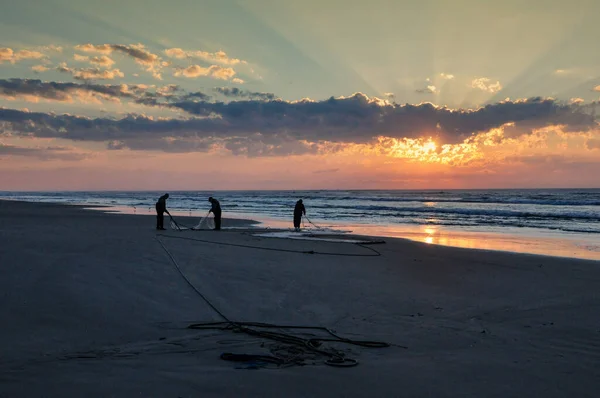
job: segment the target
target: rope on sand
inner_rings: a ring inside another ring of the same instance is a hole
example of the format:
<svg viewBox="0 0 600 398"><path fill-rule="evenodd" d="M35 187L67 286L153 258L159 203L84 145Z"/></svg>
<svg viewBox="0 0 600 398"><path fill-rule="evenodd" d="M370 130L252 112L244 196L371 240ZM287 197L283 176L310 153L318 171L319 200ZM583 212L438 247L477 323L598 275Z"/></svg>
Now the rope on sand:
<svg viewBox="0 0 600 398"><path fill-rule="evenodd" d="M322 252L310 250L303 250L283 249L260 246L248 245L214 241L195 238L161 234L157 234L157 236L173 239L177 239L195 241L203 243L214 244L220 245L253 249L262 250L282 252L293 253L308 254L353 257L376 257L381 256L381 253L372 247L366 246L368 243L351 243L361 247L370 251L372 253L366 254L340 253L332 252ZM377 244L382 242L373 242Z"/></svg>
<svg viewBox="0 0 600 398"><path fill-rule="evenodd" d="M317 326L289 325L279 325L256 322L241 322L231 320L212 303L187 277L172 254L158 236L164 237L199 241L209 243L240 247L310 254L343 255L352 255L341 253L325 253L287 250L234 244L158 234L155 238L164 250L179 273L192 289L205 301L208 306L225 321L218 322L193 323L188 326L189 329L204 330L211 329L231 331L235 333L241 333L274 341L284 344L271 350L271 355L257 355L222 353L220 359L248 364L252 367L264 367L270 364L279 367L298 365L304 365L308 358L324 357L326 365L338 367L350 367L355 366L359 363L355 359L349 358L341 351L332 347L326 348L321 346L325 342L342 343L372 348L378 348L391 347L387 342L353 340L341 337L328 328ZM318 330L326 333L331 337L325 338L305 338L282 332L270 331L269 329ZM353 255L356 256L377 256L381 254L370 247L364 247L377 253L369 255Z"/></svg>

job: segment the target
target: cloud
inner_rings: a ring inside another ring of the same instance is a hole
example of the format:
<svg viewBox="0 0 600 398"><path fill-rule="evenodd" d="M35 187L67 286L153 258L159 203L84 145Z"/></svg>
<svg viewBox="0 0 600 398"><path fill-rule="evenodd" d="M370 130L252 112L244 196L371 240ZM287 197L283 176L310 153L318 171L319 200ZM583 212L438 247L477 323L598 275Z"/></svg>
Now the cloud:
<svg viewBox="0 0 600 398"><path fill-rule="evenodd" d="M183 59L190 57L191 56L187 54L190 53L185 51L180 48L169 48L171 49L167 49L164 51L166 55L172 58Z"/></svg>
<svg viewBox="0 0 600 398"><path fill-rule="evenodd" d="M234 78L230 81L233 83L239 84L243 84L245 81L242 79L238 78Z"/></svg>
<svg viewBox="0 0 600 398"><path fill-rule="evenodd" d="M586 141L586 147L590 150L600 150L600 139L590 139Z"/></svg>
<svg viewBox="0 0 600 398"><path fill-rule="evenodd" d="M46 71L50 69L49 68L43 65L36 65L31 67L31 70L37 73L41 73Z"/></svg>
<svg viewBox="0 0 600 398"><path fill-rule="evenodd" d="M106 148L110 150L123 150L128 149L132 150L155 151L159 151L171 153L207 152L216 148L216 141L210 138L188 137L172 138L174 137L152 137L145 139L137 139L124 141L116 140L110 141Z"/></svg>
<svg viewBox="0 0 600 398"><path fill-rule="evenodd" d="M40 47L40 50L43 51L48 51L57 52L61 53L63 51L63 47L54 45L49 45Z"/></svg>
<svg viewBox="0 0 600 398"><path fill-rule="evenodd" d="M234 155L238 156L257 157L286 156L295 155L317 154L319 150L319 146L315 143L298 140L286 134L277 134L266 137L260 133L254 133L244 137L234 137L224 139L222 144L225 149L230 151Z"/></svg>
<svg viewBox="0 0 600 398"><path fill-rule="evenodd" d="M107 69L103 70L98 68L71 68L67 67L65 63L61 63L56 69L60 72L67 73L71 74L75 80L112 80L118 77L123 78L124 74L118 69L113 69L111 70Z"/></svg>
<svg viewBox="0 0 600 398"><path fill-rule="evenodd" d="M553 73L554 75L562 77L565 77L577 75L583 72L583 70L578 68L571 68L567 69L556 69Z"/></svg>
<svg viewBox="0 0 600 398"><path fill-rule="evenodd" d="M10 48L0 48L0 63L6 62L15 63L22 60L27 59L40 59L45 57L45 55L39 51L21 50L16 52Z"/></svg>
<svg viewBox="0 0 600 398"><path fill-rule="evenodd" d="M214 53L207 52L203 51L185 51L180 48L171 48L164 51L167 56L173 58L180 59L184 59L195 58L202 59L208 62L213 63L219 63L224 65L228 65L247 64L247 62L239 59L229 57L224 51L218 51Z"/></svg>
<svg viewBox="0 0 600 398"><path fill-rule="evenodd" d="M79 161L87 158L88 154L74 152L72 148L64 147L22 147L0 144L0 157L7 156L11 156L32 157L41 160L52 160L75 161Z"/></svg>
<svg viewBox="0 0 600 398"><path fill-rule="evenodd" d="M474 79L471 83L471 87L474 88L491 93L495 93L501 90L502 86L499 81L495 81L497 82L493 84L491 79L483 77L484 78L480 78Z"/></svg>
<svg viewBox="0 0 600 398"><path fill-rule="evenodd" d="M159 56L147 50L144 45L140 44L122 45L124 44L106 44L96 45L90 43L86 44L74 46L76 49L84 52L97 53L108 55L115 51L126 55L134 59L136 63L144 66L146 71L151 72L155 78L161 80L162 78L160 71L165 66Z"/></svg>
<svg viewBox="0 0 600 398"><path fill-rule="evenodd" d="M114 60L107 56L106 55L96 56L91 57L78 54L74 54L74 59L75 61L84 62L88 62L92 64L108 67L112 66L115 62Z"/></svg>
<svg viewBox="0 0 600 398"><path fill-rule="evenodd" d="M221 87L217 87L212 90L226 97L243 98L248 98L264 100L273 100L277 97L274 94L270 93L253 92L236 88Z"/></svg>
<svg viewBox="0 0 600 398"><path fill-rule="evenodd" d="M186 68L182 68L175 71L174 74L176 76L184 76L190 78L195 78L199 77L204 76L212 77L217 79L226 80L230 79L237 73L231 68L224 68L217 65L213 65L209 67L205 68L198 65L193 65Z"/></svg>
<svg viewBox="0 0 600 398"><path fill-rule="evenodd" d="M149 66L157 63L160 59L157 55L150 52L146 50L144 45L140 44L127 46L125 45L116 44L111 46L114 50L122 53L128 55L136 60L140 64Z"/></svg>
<svg viewBox="0 0 600 398"><path fill-rule="evenodd" d="M162 106L185 111L192 115L187 119L162 119L139 115L130 115L122 119L102 118L94 119L69 115L59 115L0 108L0 123L5 130L17 135L103 142L118 141L113 147L158 150L192 151L217 147L245 156L278 156L286 154L317 153L324 148L335 151L347 144L370 144L382 137L404 141L433 136L437 145L461 143L478 133L503 126L503 136L489 138L495 142L532 133L536 129L548 126L562 125L562 131L589 131L599 128L589 105L559 103L552 99L535 98L515 101L504 101L476 109L453 109L433 105L429 103L398 105L359 93L347 97L331 98L321 101L306 100L294 101L249 99L227 102L209 102L202 99L202 95L184 100L189 94L171 90L168 99L161 98L157 92L149 93L148 89L138 88L137 93L129 89L136 101L149 96L150 103L161 101Z"/></svg>
<svg viewBox="0 0 600 398"><path fill-rule="evenodd" d="M585 100L581 98L575 97L577 98L571 98L569 102L572 104L577 104L585 102Z"/></svg>
<svg viewBox="0 0 600 398"><path fill-rule="evenodd" d="M112 45L106 44L98 45L94 45L89 43L87 44L79 45L75 46L75 49L85 52L92 52L99 53L108 54L112 53L113 49Z"/></svg>
<svg viewBox="0 0 600 398"><path fill-rule="evenodd" d="M414 90L418 93L424 93L431 94L440 93L434 85L428 85L426 88Z"/></svg>
<svg viewBox="0 0 600 398"><path fill-rule="evenodd" d="M593 91L595 91L600 92L600 85L599 85L595 87L594 86Z"/></svg>
<svg viewBox="0 0 600 398"><path fill-rule="evenodd" d="M440 73L441 78L447 80L451 80L455 78L455 76L451 74Z"/></svg>
<svg viewBox="0 0 600 398"><path fill-rule="evenodd" d="M0 79L0 98L11 100L17 99L32 102L38 102L42 100L62 102L72 102L77 101L87 103L98 103L105 101L118 102L125 99L141 104L153 106L163 106L170 101L208 100L210 96L200 92L185 93L176 85L170 85L159 87L140 85L128 85L124 84L114 85L90 83L55 82L46 82L35 79Z"/></svg>
<svg viewBox="0 0 600 398"><path fill-rule="evenodd" d="M107 67L113 66L112 65L116 62L107 56L103 55L102 56L98 56L90 58L90 63Z"/></svg>
<svg viewBox="0 0 600 398"><path fill-rule="evenodd" d="M184 100L191 100L189 99L196 101L205 101L210 100L211 96L201 92L190 92L192 93L183 94L177 97L171 97L171 100L175 99Z"/></svg>
<svg viewBox="0 0 600 398"><path fill-rule="evenodd" d="M385 92L387 93L383 93L383 96L389 101L390 101L394 102L396 99L396 97L394 93L390 92Z"/></svg>
<svg viewBox="0 0 600 398"><path fill-rule="evenodd" d="M90 57L78 54L74 54L74 60L80 62L88 62Z"/></svg>
<svg viewBox="0 0 600 398"><path fill-rule="evenodd" d="M65 82L44 82L40 80L30 79L0 79L0 98L9 99L13 100L18 99L34 102L38 102L43 99L44 100L62 102L72 102L76 99L83 102L97 102L101 99L106 100L113 100L123 98L130 98L135 99L141 90L136 86L118 85L104 85L84 83L84 84Z"/></svg>

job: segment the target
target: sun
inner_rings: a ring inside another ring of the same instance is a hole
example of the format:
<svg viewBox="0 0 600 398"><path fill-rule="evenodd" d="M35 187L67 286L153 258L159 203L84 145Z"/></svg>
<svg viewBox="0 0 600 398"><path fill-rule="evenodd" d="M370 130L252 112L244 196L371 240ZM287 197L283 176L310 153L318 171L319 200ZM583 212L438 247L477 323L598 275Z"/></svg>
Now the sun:
<svg viewBox="0 0 600 398"><path fill-rule="evenodd" d="M437 146L435 142L430 138L428 138L430 139L422 144L422 151L426 153L434 152L437 150Z"/></svg>

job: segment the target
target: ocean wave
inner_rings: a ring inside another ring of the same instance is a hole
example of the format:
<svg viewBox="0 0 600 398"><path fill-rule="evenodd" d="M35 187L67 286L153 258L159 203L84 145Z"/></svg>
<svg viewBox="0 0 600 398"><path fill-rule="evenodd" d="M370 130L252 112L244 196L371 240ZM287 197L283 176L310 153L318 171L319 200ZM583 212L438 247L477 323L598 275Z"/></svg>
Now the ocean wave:
<svg viewBox="0 0 600 398"><path fill-rule="evenodd" d="M600 220L600 212L554 212L550 213L541 211L537 212L513 210L503 210L472 208L473 209L461 208L418 207L400 207L378 206L337 206L333 208L330 206L312 206L311 209L329 209L332 213L349 214L353 214L369 216L376 212L386 212L386 216L403 217L415 213L422 213L432 215L438 214L443 215L477 216L502 217L525 218L556 219L579 220Z"/></svg>
<svg viewBox="0 0 600 398"><path fill-rule="evenodd" d="M407 203L413 202L416 203L448 203L467 204L471 203L484 204L503 204L555 206L600 206L600 201L597 196L590 196L585 199L571 199L543 197L537 198L520 198L516 197L508 198L497 198L484 196L475 198L453 197L445 197L445 198L426 196L416 197L357 197L345 196L341 197L335 196L325 196L321 197L302 197L307 204L311 201L315 203L323 202L327 203L336 202L356 202ZM295 202L295 198L283 197L267 197L257 196L255 197L238 197L229 199L245 204L259 202L266 204L276 205L274 204L293 206Z"/></svg>
<svg viewBox="0 0 600 398"><path fill-rule="evenodd" d="M369 191L357 190L335 191L246 191L215 192L195 191L171 191L168 205L170 209L187 211L192 210L208 211L207 196L217 196L225 212L254 214L288 220L292 215L292 210L297 199L303 197L310 218L386 225L397 224L442 225L486 230L492 228L535 228L543 230L563 231L567 233L600 233L600 189L584 190L461 190L439 191ZM47 202L123 206L153 209L156 200L163 192L1 192L0 197L8 199Z"/></svg>

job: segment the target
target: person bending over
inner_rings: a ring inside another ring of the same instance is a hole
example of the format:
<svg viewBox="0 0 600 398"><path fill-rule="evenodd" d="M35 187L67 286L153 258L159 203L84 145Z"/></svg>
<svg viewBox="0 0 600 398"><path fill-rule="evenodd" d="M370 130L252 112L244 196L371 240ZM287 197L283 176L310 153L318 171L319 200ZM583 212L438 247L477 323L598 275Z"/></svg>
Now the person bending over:
<svg viewBox="0 0 600 398"><path fill-rule="evenodd" d="M296 202L296 204L294 210L294 217L293 221L295 230L298 231L300 230L300 225L303 213L306 216L306 212L302 199L301 199Z"/></svg>
<svg viewBox="0 0 600 398"><path fill-rule="evenodd" d="M156 229L159 230L165 230L164 225L164 215L165 211L170 217L170 212L166 209L166 201L169 197L169 196L168 192L166 194L160 197L156 203L155 208L156 208L157 216L157 225Z"/></svg>
<svg viewBox="0 0 600 398"><path fill-rule="evenodd" d="M213 198L214 197L209 197L208 201L211 203L211 208L208 213L212 212L214 214L214 218L215 226L214 230L220 230L221 228L221 209L219 201Z"/></svg>

